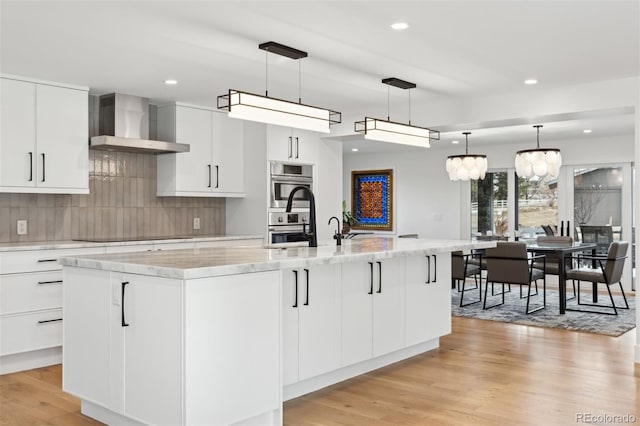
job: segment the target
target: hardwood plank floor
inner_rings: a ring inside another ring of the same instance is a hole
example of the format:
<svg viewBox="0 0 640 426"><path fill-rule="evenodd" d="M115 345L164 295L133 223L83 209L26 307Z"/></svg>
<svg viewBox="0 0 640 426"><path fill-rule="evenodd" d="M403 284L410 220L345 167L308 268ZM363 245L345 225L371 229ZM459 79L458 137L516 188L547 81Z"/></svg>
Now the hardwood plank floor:
<svg viewBox="0 0 640 426"><path fill-rule="evenodd" d="M285 403L284 421L286 425L562 425L586 423L586 415L633 416L636 424L640 424L640 366L632 364L635 329L617 338L607 336L453 317L453 334L443 337L439 349L369 373ZM0 425L91 425L99 423L79 414L79 400L61 391L61 365L0 376ZM578 421L581 413L585 421Z"/></svg>

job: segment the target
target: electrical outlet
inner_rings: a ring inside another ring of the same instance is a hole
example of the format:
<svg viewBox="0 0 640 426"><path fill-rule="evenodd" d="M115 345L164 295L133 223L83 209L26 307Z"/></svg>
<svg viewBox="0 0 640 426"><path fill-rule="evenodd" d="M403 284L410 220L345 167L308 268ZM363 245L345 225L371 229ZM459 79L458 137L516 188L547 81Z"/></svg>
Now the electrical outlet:
<svg viewBox="0 0 640 426"><path fill-rule="evenodd" d="M200 218L194 218L193 221L193 229L195 230L199 230L200 228Z"/></svg>
<svg viewBox="0 0 640 426"><path fill-rule="evenodd" d="M17 235L27 235L27 220L18 220L17 223Z"/></svg>

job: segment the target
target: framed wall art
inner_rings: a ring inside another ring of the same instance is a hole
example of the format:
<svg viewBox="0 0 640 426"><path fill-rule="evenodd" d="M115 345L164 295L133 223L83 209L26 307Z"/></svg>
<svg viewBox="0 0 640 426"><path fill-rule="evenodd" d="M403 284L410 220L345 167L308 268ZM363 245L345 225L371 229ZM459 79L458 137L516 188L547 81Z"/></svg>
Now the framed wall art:
<svg viewBox="0 0 640 426"><path fill-rule="evenodd" d="M356 222L352 227L353 229L368 230L389 231L393 230L393 170L382 170L352 171L351 184L352 182L352 212Z"/></svg>

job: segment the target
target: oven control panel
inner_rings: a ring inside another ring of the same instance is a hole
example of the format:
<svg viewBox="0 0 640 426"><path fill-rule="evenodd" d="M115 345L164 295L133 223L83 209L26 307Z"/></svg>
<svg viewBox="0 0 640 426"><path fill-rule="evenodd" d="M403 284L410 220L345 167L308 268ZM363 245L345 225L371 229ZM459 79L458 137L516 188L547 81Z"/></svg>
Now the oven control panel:
<svg viewBox="0 0 640 426"><path fill-rule="evenodd" d="M309 212L270 212L269 215L269 226L278 225L301 225L309 222Z"/></svg>

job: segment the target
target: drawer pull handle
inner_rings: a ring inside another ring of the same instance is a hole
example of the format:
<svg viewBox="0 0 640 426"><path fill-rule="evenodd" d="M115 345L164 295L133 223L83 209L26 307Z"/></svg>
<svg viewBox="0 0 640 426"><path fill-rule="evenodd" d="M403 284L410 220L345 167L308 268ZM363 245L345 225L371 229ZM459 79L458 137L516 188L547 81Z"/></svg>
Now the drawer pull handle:
<svg viewBox="0 0 640 426"><path fill-rule="evenodd" d="M58 260L56 259L40 259L36 261L39 263L50 262L55 262Z"/></svg>
<svg viewBox="0 0 640 426"><path fill-rule="evenodd" d="M38 281L37 285L54 284L63 283L63 280L54 280L50 281Z"/></svg>
<svg viewBox="0 0 640 426"><path fill-rule="evenodd" d="M121 326L124 327L128 327L129 325L125 320L125 286L129 284L129 282L122 282L121 287L122 294L121 301Z"/></svg>
<svg viewBox="0 0 640 426"><path fill-rule="evenodd" d="M47 323L58 322L64 320L61 318L57 318L57 319L44 320L40 320L39 319L38 324L43 324Z"/></svg>

